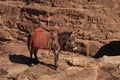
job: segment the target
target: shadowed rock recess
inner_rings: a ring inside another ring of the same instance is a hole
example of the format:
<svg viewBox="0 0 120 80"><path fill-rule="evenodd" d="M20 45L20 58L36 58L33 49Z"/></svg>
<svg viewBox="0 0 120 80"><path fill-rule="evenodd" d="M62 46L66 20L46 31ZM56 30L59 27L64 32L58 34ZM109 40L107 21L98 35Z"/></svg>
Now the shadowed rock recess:
<svg viewBox="0 0 120 80"><path fill-rule="evenodd" d="M67 79L68 80L120 80L120 61L119 57L120 53L120 0L1 0L0 3L0 80L63 80ZM29 32L32 33L37 27L43 27L49 30L53 29L57 29L60 33L65 32L69 32L75 30L79 30L79 32L75 35L75 39L78 47L78 51L76 52L65 51L61 51L58 64L59 64L59 69L60 70L56 71L52 69L53 60L53 56L48 57L48 51L44 50L38 50L38 56L41 63L30 68L29 65L30 63L29 52L27 48L27 36Z"/></svg>

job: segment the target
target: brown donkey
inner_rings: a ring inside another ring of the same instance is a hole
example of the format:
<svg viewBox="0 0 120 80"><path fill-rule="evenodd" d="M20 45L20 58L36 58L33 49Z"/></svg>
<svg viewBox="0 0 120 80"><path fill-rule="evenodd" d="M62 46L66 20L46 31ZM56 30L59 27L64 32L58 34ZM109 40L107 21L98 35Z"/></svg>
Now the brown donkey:
<svg viewBox="0 0 120 80"><path fill-rule="evenodd" d="M47 30L42 28L37 28L32 35L30 33L28 36L28 47L30 51L30 57L33 58L32 55L34 52L35 59L38 63L37 53L38 49L46 49L51 51L52 49L54 53L54 65L56 70L58 66L57 61L58 63L58 58L60 50L60 49L62 50L66 50L75 51L76 53L77 49L77 45L75 41L75 34L79 32L79 30L77 30L69 32L58 33L56 30L50 31Z"/></svg>

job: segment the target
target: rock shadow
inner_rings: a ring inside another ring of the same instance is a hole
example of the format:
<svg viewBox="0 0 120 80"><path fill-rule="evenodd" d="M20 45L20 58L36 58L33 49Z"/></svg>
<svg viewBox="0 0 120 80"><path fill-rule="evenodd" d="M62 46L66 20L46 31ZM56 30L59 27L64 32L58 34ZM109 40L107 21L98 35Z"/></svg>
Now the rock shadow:
<svg viewBox="0 0 120 80"><path fill-rule="evenodd" d="M98 51L94 57L97 58L103 57L104 55L111 56L115 56L120 55L120 41L114 41L110 42L110 43L105 45L101 47L99 51Z"/></svg>

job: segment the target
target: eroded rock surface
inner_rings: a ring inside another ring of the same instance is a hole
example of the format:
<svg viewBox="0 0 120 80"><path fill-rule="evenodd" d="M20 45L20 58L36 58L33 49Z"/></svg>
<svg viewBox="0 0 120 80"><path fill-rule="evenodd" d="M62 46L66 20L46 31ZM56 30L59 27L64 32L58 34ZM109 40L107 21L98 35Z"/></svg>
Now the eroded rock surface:
<svg viewBox="0 0 120 80"><path fill-rule="evenodd" d="M0 80L66 80L120 80L120 60L118 55L120 55L120 26L120 1L118 0L35 0L29 3L28 3L24 0L16 0L18 1L10 0L4 0L0 1ZM41 62L41 63L36 65L32 67L29 67L30 61L29 52L26 45L27 37L28 33L31 32L31 33L38 27L43 27L47 29L56 29L60 32L76 30L81 30L77 33L76 37L76 41L78 44L79 49L77 53L66 51L62 51L59 58L59 67L58 71L53 70L53 66L52 65L54 60L52 55L50 58L48 55L48 51L44 50L39 50L38 55L38 57ZM93 58L89 57L91 56L96 57L94 58ZM101 59L96 59L95 58L99 58ZM108 56L103 56L106 55Z"/></svg>

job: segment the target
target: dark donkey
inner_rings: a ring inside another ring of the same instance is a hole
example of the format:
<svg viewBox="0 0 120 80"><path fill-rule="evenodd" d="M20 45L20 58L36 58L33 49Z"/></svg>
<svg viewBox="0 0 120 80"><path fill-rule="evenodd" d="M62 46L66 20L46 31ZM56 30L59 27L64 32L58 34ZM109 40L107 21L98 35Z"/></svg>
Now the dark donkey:
<svg viewBox="0 0 120 80"><path fill-rule="evenodd" d="M54 53L54 64L56 70L58 66L58 65L57 63L60 50L62 47L62 50L65 50L67 47L67 50L73 51L77 50L77 46L75 42L75 37L74 39L76 32L77 34L78 30L76 31L67 32L59 33L56 31L49 31L45 29L41 28L37 28L39 29L36 29L32 35L30 35L32 34L28 35L28 47L30 51L30 56L32 59L32 55L34 52L35 60L38 61L37 54L38 49L46 49L50 50L52 49Z"/></svg>

